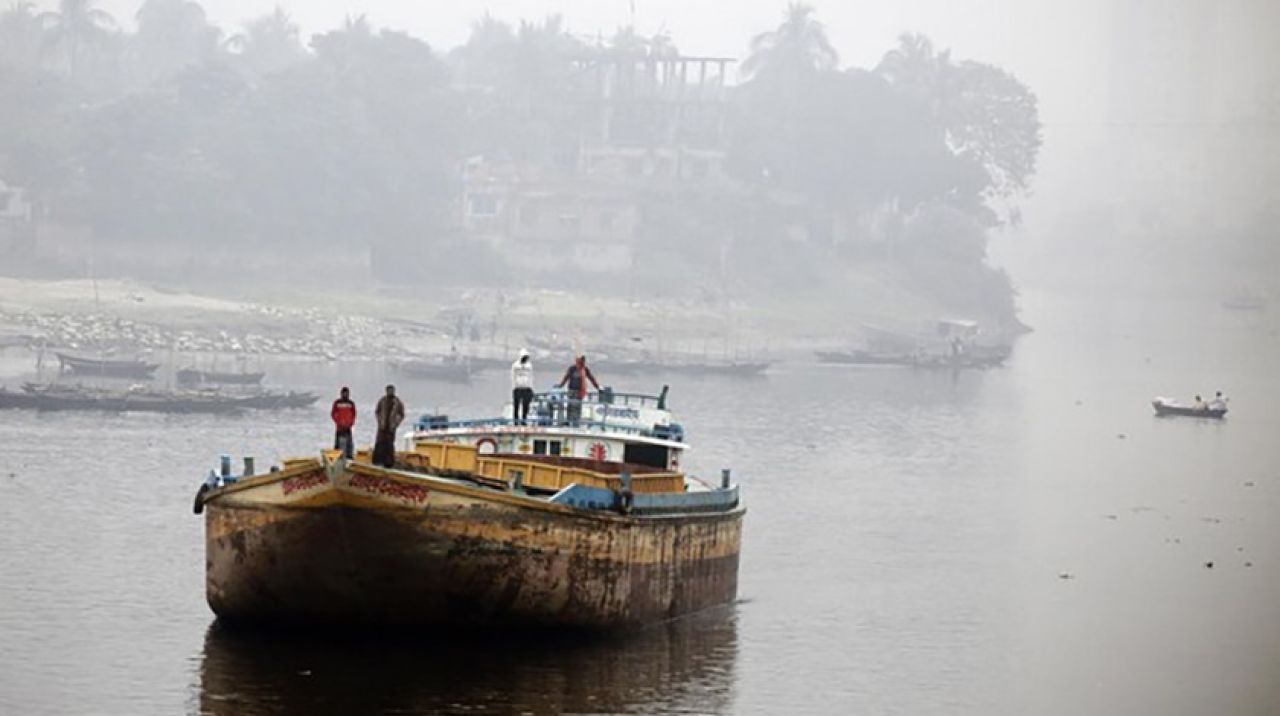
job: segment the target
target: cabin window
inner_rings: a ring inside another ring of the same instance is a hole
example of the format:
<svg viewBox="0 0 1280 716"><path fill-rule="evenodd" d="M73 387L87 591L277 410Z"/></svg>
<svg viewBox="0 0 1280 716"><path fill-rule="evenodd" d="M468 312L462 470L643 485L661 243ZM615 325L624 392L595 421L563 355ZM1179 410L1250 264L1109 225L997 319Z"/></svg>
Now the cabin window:
<svg viewBox="0 0 1280 716"><path fill-rule="evenodd" d="M561 455L562 449L562 445L561 441L551 441L539 439L533 440L533 454L538 455L546 455L557 456Z"/></svg>
<svg viewBox="0 0 1280 716"><path fill-rule="evenodd" d="M624 451L624 462L666 469L668 464L668 451L665 447L645 444L626 444Z"/></svg>

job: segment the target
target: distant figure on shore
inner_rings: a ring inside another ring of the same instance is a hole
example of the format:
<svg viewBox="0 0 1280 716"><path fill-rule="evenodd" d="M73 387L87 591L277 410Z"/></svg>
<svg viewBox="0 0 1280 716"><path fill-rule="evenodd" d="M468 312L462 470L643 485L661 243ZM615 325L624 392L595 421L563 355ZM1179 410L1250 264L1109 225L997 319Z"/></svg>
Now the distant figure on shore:
<svg viewBox="0 0 1280 716"><path fill-rule="evenodd" d="M385 394L378 402L375 411L377 422L377 433L372 457L374 464L387 468L393 467L395 462L395 444L396 430L404 419L405 411L403 403L396 395L394 385L387 385Z"/></svg>
<svg viewBox="0 0 1280 716"><path fill-rule="evenodd" d="M517 359L511 366L511 378L513 402L513 422L518 425L527 424L528 413L533 397L533 369L528 350L521 348Z"/></svg>
<svg viewBox="0 0 1280 716"><path fill-rule="evenodd" d="M587 380L599 391L600 386L587 364L585 356L581 352L569 367L556 387L567 387L569 402L567 408L567 416L570 424L576 424L580 418L581 412L581 401L587 397Z"/></svg>
<svg viewBox="0 0 1280 716"><path fill-rule="evenodd" d="M1196 394L1192 405L1192 409L1198 411L1203 411L1207 409L1207 405L1203 400L1201 395Z"/></svg>
<svg viewBox="0 0 1280 716"><path fill-rule="evenodd" d="M1208 409L1216 411L1225 411L1227 408L1227 398L1223 396L1222 391L1217 391L1214 399L1209 402Z"/></svg>
<svg viewBox="0 0 1280 716"><path fill-rule="evenodd" d="M356 405L350 398L349 388L344 386L340 391L340 396L333 403L331 409L331 418L335 425L335 438L334 449L343 451L344 456L348 459L352 459L354 451L352 431L357 415Z"/></svg>

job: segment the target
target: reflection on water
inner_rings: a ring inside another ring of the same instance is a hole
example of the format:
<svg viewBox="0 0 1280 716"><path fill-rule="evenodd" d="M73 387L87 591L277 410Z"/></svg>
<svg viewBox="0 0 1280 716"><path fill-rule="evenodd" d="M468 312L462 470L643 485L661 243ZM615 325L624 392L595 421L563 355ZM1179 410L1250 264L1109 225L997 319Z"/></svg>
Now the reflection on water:
<svg viewBox="0 0 1280 716"><path fill-rule="evenodd" d="M495 713L726 713L732 711L733 668L737 652L736 615L731 606L626 635L612 637L536 632L516 636L495 634L431 634L370 637L244 632L213 623L206 633L200 670L199 713L217 716L305 714L318 716L361 713L429 714L446 712Z"/></svg>

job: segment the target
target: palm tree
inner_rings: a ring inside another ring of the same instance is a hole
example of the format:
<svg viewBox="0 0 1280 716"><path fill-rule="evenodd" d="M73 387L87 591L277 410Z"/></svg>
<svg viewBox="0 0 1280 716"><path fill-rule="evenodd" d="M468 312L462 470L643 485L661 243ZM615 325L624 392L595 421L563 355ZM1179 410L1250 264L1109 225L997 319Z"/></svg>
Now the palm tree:
<svg viewBox="0 0 1280 716"><path fill-rule="evenodd" d="M93 6L93 0L60 0L58 10L44 13L39 16L43 25L49 34L48 38L51 43L61 45L66 51L68 74L74 78L78 73L80 55L84 46L104 41L110 31L116 28L115 20L106 12Z"/></svg>
<svg viewBox="0 0 1280 716"><path fill-rule="evenodd" d="M365 14L356 16L346 15L342 28L312 37L310 44L317 57L331 64L340 71L349 70L363 52L367 52L376 39L372 27Z"/></svg>
<svg viewBox="0 0 1280 716"><path fill-rule="evenodd" d="M283 69L302 59L306 52L300 40L300 31L298 26L280 6L276 6L271 14L262 16L249 21L243 25L244 31L233 36L226 43L227 48L239 56L246 65L257 74L266 74Z"/></svg>
<svg viewBox="0 0 1280 716"><path fill-rule="evenodd" d="M463 84L495 89L503 86L514 65L515 35L510 25L494 18L486 12L480 19L471 24L471 33L466 43L450 51L450 60L457 66L457 73Z"/></svg>
<svg viewBox="0 0 1280 716"><path fill-rule="evenodd" d="M139 29L131 39L128 57L137 80L144 84L166 75L175 73L190 65L198 64L212 57L218 51L220 30L208 22L205 12L199 4L190 0L145 0L135 15Z"/></svg>
<svg viewBox="0 0 1280 716"><path fill-rule="evenodd" d="M783 22L774 30L761 33L751 40L751 53L743 63L742 70L746 78L756 78L768 75L777 76L784 80L792 80L815 71L833 69L838 63L837 53L827 38L824 26L813 17L815 11L811 6L791 1L786 8Z"/></svg>
<svg viewBox="0 0 1280 716"><path fill-rule="evenodd" d="M892 85L927 106L934 118L941 120L954 95L953 69L949 50L937 52L929 39L925 35L905 33L900 35L898 46L886 53L874 71Z"/></svg>
<svg viewBox="0 0 1280 716"><path fill-rule="evenodd" d="M42 21L34 12L34 3L16 0L0 16L0 65L7 64L17 66L34 67L38 65L41 46L43 41L44 29Z"/></svg>

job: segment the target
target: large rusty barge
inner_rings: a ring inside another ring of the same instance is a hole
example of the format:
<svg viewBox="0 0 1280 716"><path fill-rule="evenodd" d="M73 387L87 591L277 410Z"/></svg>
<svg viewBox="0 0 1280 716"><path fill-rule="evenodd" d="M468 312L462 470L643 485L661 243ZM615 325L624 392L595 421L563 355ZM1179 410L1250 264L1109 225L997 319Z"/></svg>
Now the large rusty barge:
<svg viewBox="0 0 1280 716"><path fill-rule="evenodd" d="M662 396L600 392L576 402L556 393L537 395L528 421L509 417L453 422L442 416L424 416L405 437L393 468L374 466L365 450L348 459L331 450L313 459L290 460L267 474L230 477L227 461L202 487L195 507L206 519L206 589L209 606L227 621L372 625L572 626L596 629L633 626L676 617L734 600L736 593L743 506L726 470L715 484L707 484L679 470L686 445L682 428L673 419Z"/></svg>

